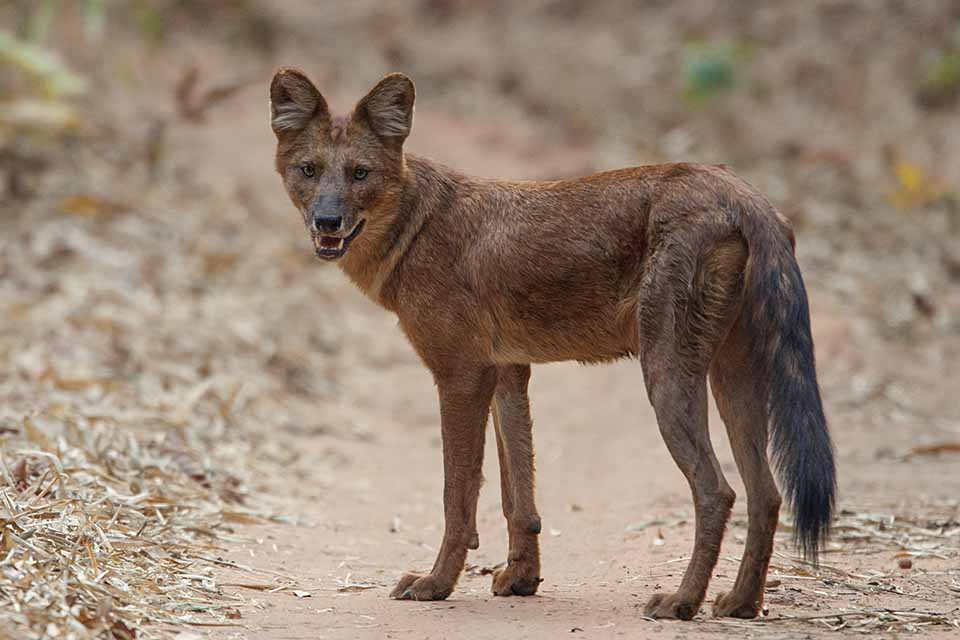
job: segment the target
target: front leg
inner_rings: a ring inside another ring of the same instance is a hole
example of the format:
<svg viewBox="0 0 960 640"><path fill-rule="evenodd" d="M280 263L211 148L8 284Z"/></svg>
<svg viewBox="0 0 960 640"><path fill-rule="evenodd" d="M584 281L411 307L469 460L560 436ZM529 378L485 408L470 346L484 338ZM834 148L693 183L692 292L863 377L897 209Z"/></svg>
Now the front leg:
<svg viewBox="0 0 960 640"><path fill-rule="evenodd" d="M412 574L405 575L390 594L391 598L415 600L443 600L452 592L463 568L468 548L475 545L475 513L482 469L485 427L497 376L495 367L461 367L447 374L435 376L439 390L444 471L444 508L445 526L443 539L438 556L430 573L423 576Z"/></svg>
<svg viewBox="0 0 960 640"><path fill-rule="evenodd" d="M507 522L509 537L508 565L494 574L492 592L499 596L535 594L541 581L538 536L542 527L534 500L534 456L532 438L532 425L528 394L530 365L509 365L498 368L498 383L495 394L493 415L497 439L501 478L502 508Z"/></svg>

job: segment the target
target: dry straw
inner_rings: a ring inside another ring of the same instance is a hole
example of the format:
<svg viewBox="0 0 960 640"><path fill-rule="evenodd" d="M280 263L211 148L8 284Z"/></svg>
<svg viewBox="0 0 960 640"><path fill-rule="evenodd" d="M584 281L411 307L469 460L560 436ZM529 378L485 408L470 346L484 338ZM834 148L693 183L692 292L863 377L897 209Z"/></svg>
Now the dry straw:
<svg viewBox="0 0 960 640"><path fill-rule="evenodd" d="M163 625L233 625L241 615L239 598L224 593L217 581L217 565L239 567L218 557L224 541L237 539L230 535L229 523L257 521L262 517L243 505L245 490L238 478L208 469L199 453L209 446L187 429L172 431L163 436L139 437L87 418L47 417L3 425L4 440L0 456L0 523L2 527L0 571L0 637L23 638L146 638L170 635Z"/></svg>

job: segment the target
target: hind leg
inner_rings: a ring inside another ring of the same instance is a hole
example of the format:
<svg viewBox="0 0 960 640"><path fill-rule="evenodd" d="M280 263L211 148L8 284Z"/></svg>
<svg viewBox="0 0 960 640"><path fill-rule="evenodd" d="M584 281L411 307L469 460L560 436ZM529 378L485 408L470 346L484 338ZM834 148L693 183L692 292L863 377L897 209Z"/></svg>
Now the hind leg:
<svg viewBox="0 0 960 640"><path fill-rule="evenodd" d="M711 385L720 414L726 426L736 463L745 485L748 505L748 533L743 557L735 583L731 591L716 598L713 608L714 615L747 618L756 617L762 609L766 576L771 555L781 502L781 498L769 467L767 451L767 414L764 398L763 381L758 381L746 374L751 370L748 347L748 336L738 322L718 353L710 372Z"/></svg>
<svg viewBox="0 0 960 640"><path fill-rule="evenodd" d="M677 348L672 332L663 332L654 343L641 350L641 357L648 394L653 405L662 436L674 460L688 481L693 496L696 523L694 547L690 561L677 592L670 594L656 594L646 603L645 616L690 619L697 614L704 599L709 581L718 558L723 534L735 497L724 477L712 448L707 425L707 405L706 374L702 367L688 361L690 355Z"/></svg>
<svg viewBox="0 0 960 640"><path fill-rule="evenodd" d="M734 493L723 476L711 444L707 428L706 381L683 377L674 372L646 374L648 385L662 435L673 458L689 483L693 496L696 519L695 539L692 556L677 592L670 594L656 594L647 602L644 615L655 617L690 619L698 612L704 599L709 581L718 558L723 534L735 497Z"/></svg>
<svg viewBox="0 0 960 640"><path fill-rule="evenodd" d="M691 619L699 610L719 554L723 535L735 496L723 475L711 444L707 422L707 370L717 345L732 322L743 258L742 244L734 238L716 242L709 234L693 236L660 253L660 262L653 264L644 285L643 298L659 302L642 308L640 316L639 348L646 386L664 440L674 460L688 481L693 496L696 526L693 552L677 593L653 595L644 611L648 616ZM703 260L692 259L699 254Z"/></svg>

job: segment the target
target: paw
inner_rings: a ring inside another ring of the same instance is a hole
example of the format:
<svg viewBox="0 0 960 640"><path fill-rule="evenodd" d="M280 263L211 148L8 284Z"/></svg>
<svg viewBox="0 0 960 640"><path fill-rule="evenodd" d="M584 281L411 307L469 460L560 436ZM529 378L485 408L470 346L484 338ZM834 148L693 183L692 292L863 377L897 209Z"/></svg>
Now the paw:
<svg viewBox="0 0 960 640"><path fill-rule="evenodd" d="M453 591L453 585L442 584L432 575L421 576L417 574L405 574L390 594L392 599L425 601L446 599Z"/></svg>
<svg viewBox="0 0 960 640"><path fill-rule="evenodd" d="M729 617L750 619L755 618L759 615L761 608L760 602L748 602L741 598L736 597L734 593L720 593L714 601L712 612L715 617Z"/></svg>
<svg viewBox="0 0 960 640"><path fill-rule="evenodd" d="M644 610L644 615L648 617L666 619L671 619L690 620L699 612L699 604L688 600L681 599L678 593L668 594L659 593L652 596L648 601Z"/></svg>
<svg viewBox="0 0 960 640"><path fill-rule="evenodd" d="M493 572L492 592L496 596L529 596L535 594L542 579L540 578L538 568L529 563L517 561L510 563L506 568Z"/></svg>

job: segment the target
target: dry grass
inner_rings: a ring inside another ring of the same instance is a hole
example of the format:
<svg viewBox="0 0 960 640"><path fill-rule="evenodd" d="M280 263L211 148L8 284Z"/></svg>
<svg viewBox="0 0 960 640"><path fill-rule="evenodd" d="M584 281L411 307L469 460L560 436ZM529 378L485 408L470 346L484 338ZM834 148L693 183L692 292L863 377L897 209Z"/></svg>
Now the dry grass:
<svg viewBox="0 0 960 640"><path fill-rule="evenodd" d="M263 281L282 282L298 264L282 236L272 241L237 232L265 215L252 198L212 193L177 182L161 183L139 164L134 176L123 173L138 141L113 149L114 159L100 156L98 126L93 122L70 171L38 175L43 186L31 199L18 203L17 215L0 217L3 239L0 249L0 521L0 638L170 638L187 625L238 625L248 600L224 593L218 578L226 569L257 574L228 579L263 590L290 590L294 581L222 560L230 543L241 541L232 527L274 518L260 497L274 477L286 482L300 474L300 454L284 434L326 427L308 422L308 408L331 387L322 362L328 353L323 327L288 325L318 294L310 281L278 292Z"/></svg>
<svg viewBox="0 0 960 640"><path fill-rule="evenodd" d="M241 616L241 601L222 592L213 568L227 564L217 558L226 542L235 541L230 524L261 521L263 514L244 505L247 490L240 476L217 471L203 452L212 450L211 443L190 429L173 429L162 435L144 435L122 430L97 417L67 412L25 418L18 424L3 424L4 438L0 464L0 516L3 528L0 544L0 624L17 638L157 637L165 634L152 625L231 624ZM216 450L221 462L244 452L222 441Z"/></svg>
<svg viewBox="0 0 960 640"><path fill-rule="evenodd" d="M836 522L833 536L823 562L816 567L791 555L776 552L771 562L767 585L767 601L795 602L801 601L828 611L806 615L787 614L761 618L751 622L712 620L713 624L750 627L796 622L807 623L836 631L847 630L865 633L917 632L929 627L960 628L960 608L957 604L960 592L960 573L955 566L960 554L960 504L941 504L915 510L911 515L901 515L842 510ZM867 605L876 598L890 595L907 597L925 602L928 607L850 606L854 602ZM849 570L831 564L830 556L848 558L866 555L868 568ZM740 564L740 557L727 557L722 560L734 567ZM781 535L790 531L789 521L780 526Z"/></svg>
<svg viewBox="0 0 960 640"><path fill-rule="evenodd" d="M56 188L22 206L19 218L2 220L0 331L0 638L169 638L186 625L239 625L247 600L223 592L216 569L254 571L221 559L230 543L241 541L232 531L235 525L274 519L261 497L271 482L284 481L288 493L298 492L291 480L303 475L299 449L289 445L290 433L327 428L310 422L309 406L330 389L322 361L328 354L320 326L291 327L286 321L317 296L311 282L279 292L258 284L262 278L280 280L296 265L282 244L234 234L237 210L249 218L262 214L239 206L235 197L192 193L186 206L182 189L148 188L149 196L136 198L117 189L104 200L114 169L89 154L84 165L89 190L64 200ZM276 573L229 579L271 590L292 588L293 582Z"/></svg>

